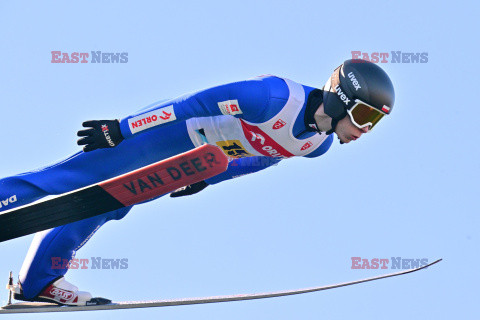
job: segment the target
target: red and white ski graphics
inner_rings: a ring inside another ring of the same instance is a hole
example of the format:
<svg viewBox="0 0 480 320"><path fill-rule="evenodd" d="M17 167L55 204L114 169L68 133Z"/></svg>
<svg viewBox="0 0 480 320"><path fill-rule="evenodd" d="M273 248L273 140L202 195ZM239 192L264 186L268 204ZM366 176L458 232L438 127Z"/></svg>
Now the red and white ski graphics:
<svg viewBox="0 0 480 320"><path fill-rule="evenodd" d="M219 148L211 145L205 145L184 153L111 179L50 198L42 199L36 202L6 211L0 212L0 242L81 220L155 198L173 191L178 188L198 182L216 175L226 170L228 166L228 159Z"/></svg>
<svg viewBox="0 0 480 320"><path fill-rule="evenodd" d="M204 145L195 149L195 153L187 152L170 158L164 161L147 166L140 169L99 184L102 188L125 206L128 206L151 199L173 191L184 186L192 184L201 181L218 174L226 170L228 166L228 159L218 147L208 145Z"/></svg>

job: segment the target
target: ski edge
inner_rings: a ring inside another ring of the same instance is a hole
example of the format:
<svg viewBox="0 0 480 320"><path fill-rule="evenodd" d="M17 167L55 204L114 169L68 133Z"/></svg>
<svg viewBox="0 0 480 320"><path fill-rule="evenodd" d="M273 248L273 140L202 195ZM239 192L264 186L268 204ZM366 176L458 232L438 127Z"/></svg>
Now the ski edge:
<svg viewBox="0 0 480 320"><path fill-rule="evenodd" d="M7 306L0 309L0 314L5 313L28 313L51 312L91 311L96 310L105 310L128 309L172 306L189 305L213 303L239 301L251 300L278 297L301 294L326 290L348 286L411 273L425 269L443 260L438 259L433 262L421 267L401 271L362 279L348 282L324 286L274 292L220 296L196 298L175 299L167 300L137 301L132 301L116 302L104 305L88 306L78 306L48 307L48 306L36 308L16 308Z"/></svg>

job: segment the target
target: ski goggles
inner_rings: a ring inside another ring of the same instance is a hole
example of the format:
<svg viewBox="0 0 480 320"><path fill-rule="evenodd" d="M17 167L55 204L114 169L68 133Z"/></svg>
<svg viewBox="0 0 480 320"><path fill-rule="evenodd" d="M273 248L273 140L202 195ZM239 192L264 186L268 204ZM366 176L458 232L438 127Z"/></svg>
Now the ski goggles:
<svg viewBox="0 0 480 320"><path fill-rule="evenodd" d="M350 118L354 125L361 129L368 126L370 130L387 114L390 109L389 107L385 106L382 107L382 111L356 98L354 105L350 108L346 110Z"/></svg>

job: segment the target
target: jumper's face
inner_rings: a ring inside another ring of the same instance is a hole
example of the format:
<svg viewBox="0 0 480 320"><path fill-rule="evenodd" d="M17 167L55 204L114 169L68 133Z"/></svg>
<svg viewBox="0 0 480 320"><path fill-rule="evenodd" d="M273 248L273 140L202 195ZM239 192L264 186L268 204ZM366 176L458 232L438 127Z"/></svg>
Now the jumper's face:
<svg viewBox="0 0 480 320"><path fill-rule="evenodd" d="M349 114L342 119L338 123L335 129L335 133L336 133L341 142L346 143L356 140L361 137L362 134L368 132L369 128L368 126L361 129L354 125L351 120Z"/></svg>

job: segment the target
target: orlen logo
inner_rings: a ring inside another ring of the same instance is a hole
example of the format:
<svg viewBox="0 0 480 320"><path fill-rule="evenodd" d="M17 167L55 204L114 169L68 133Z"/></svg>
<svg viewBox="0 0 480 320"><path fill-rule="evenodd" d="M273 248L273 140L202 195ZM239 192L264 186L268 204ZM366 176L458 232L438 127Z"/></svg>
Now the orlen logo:
<svg viewBox="0 0 480 320"><path fill-rule="evenodd" d="M248 124L244 121L240 120L242 125L242 128L246 138L249 140L251 146L260 153L266 156L275 157L287 158L293 156L290 152L285 149L266 134L259 128Z"/></svg>
<svg viewBox="0 0 480 320"><path fill-rule="evenodd" d="M335 90L340 99L348 106L348 105L350 102L350 101L346 95L344 94L339 85L338 84L335 88Z"/></svg>
<svg viewBox="0 0 480 320"><path fill-rule="evenodd" d="M361 88L361 87L358 81L353 73L354 72L350 72L349 74L348 72L348 76L354 87L355 87L356 91Z"/></svg>
<svg viewBox="0 0 480 320"><path fill-rule="evenodd" d="M278 119L275 123L272 128L275 130L277 130L285 126L286 124L286 122L281 119Z"/></svg>
<svg viewBox="0 0 480 320"><path fill-rule="evenodd" d="M266 151L270 156L275 157L283 157L283 155L279 153L276 149L271 146L268 145L264 146L265 142L265 137L262 135L261 134L252 132L252 136L251 141L254 142L258 139L260 143L262 146L262 150Z"/></svg>
<svg viewBox="0 0 480 320"><path fill-rule="evenodd" d="M4 206L8 206L8 205L17 201L17 199L16 195L14 195L4 200L0 200L0 208L2 208Z"/></svg>
<svg viewBox="0 0 480 320"><path fill-rule="evenodd" d="M69 291L63 290L59 288L52 288L49 293L55 297L58 297L65 300L69 300L73 298L74 295L75 294Z"/></svg>
<svg viewBox="0 0 480 320"><path fill-rule="evenodd" d="M163 120L167 120L170 119L170 118L172 114L171 112L169 113L168 113L165 111L163 111L163 116L160 115L159 117Z"/></svg>
<svg viewBox="0 0 480 320"><path fill-rule="evenodd" d="M171 106L164 107L132 118L128 120L131 132L134 134L139 132L150 128L156 126L172 121L176 120L176 116L174 110L173 105L169 105Z"/></svg>
<svg viewBox="0 0 480 320"><path fill-rule="evenodd" d="M313 147L313 143L310 141L307 142L302 146L301 151L303 151L311 147L312 145Z"/></svg>

